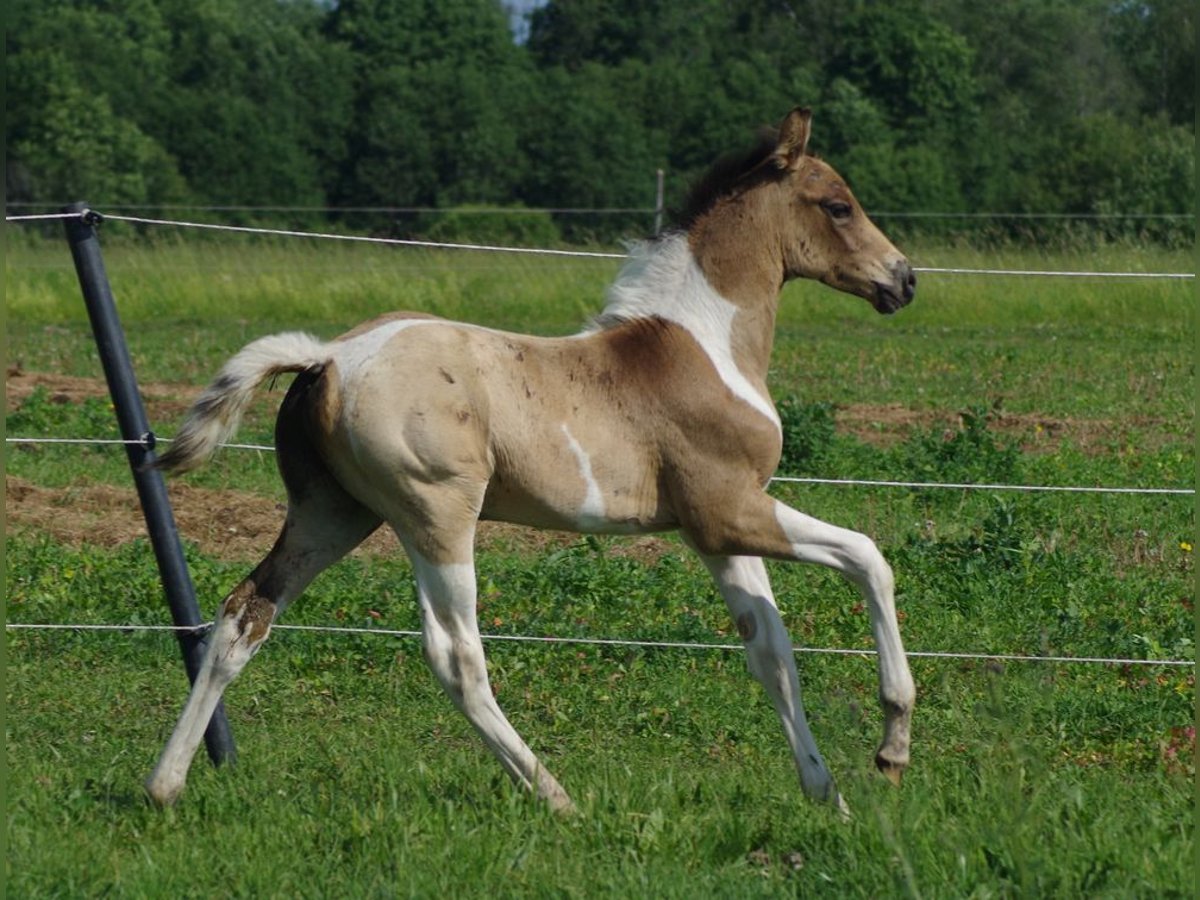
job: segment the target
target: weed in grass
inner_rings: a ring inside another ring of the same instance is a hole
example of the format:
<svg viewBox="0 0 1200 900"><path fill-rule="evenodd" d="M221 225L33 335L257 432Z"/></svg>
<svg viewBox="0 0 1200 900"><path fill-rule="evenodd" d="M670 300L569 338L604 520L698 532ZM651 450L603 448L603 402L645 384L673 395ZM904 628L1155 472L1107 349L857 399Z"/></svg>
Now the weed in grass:
<svg viewBox="0 0 1200 900"><path fill-rule="evenodd" d="M829 471L835 433L834 405L827 401L805 402L793 395L789 395L775 403L781 422L783 449L778 471L792 475L824 474Z"/></svg>
<svg viewBox="0 0 1200 900"><path fill-rule="evenodd" d="M917 432L904 443L895 455L895 460L905 478L917 481L1002 484L1009 483L1018 477L1019 449L1012 441L999 438L989 426L995 419L995 410L976 405L959 412L960 427L945 429L935 428Z"/></svg>
<svg viewBox="0 0 1200 900"><path fill-rule="evenodd" d="M113 407L107 399L96 397L87 398L79 402L72 402L64 396L53 396L44 386L38 385L16 410L6 415L6 433L18 436L47 436L51 435L106 438L119 437Z"/></svg>

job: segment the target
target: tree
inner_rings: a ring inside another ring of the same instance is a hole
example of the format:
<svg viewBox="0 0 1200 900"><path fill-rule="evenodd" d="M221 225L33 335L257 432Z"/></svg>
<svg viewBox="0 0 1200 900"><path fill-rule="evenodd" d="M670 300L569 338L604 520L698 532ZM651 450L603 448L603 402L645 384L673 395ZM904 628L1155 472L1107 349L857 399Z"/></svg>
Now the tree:
<svg viewBox="0 0 1200 900"><path fill-rule="evenodd" d="M1125 0L1110 5L1112 43L1137 82L1142 94L1140 109L1150 115L1164 115L1173 125L1194 126L1195 117L1196 77L1196 8L1193 0Z"/></svg>
<svg viewBox="0 0 1200 900"><path fill-rule="evenodd" d="M107 97L83 90L67 72L68 66L58 53L42 55L26 54L26 58L38 58L44 74L38 115L22 125L20 134L8 146L9 197L17 202L33 200L57 205L80 200L102 205L172 201L185 197L186 186L173 161L156 141L142 132L135 123L115 114Z"/></svg>
<svg viewBox="0 0 1200 900"><path fill-rule="evenodd" d="M358 204L432 206L445 203L510 201L524 171L525 156L520 147L521 125L534 91L532 72L525 52L513 43L504 11L498 3L485 0L383 2L379 0L345 0L332 12L327 30L330 37L346 46L356 61L354 110L349 156L338 193L341 200Z"/></svg>
<svg viewBox="0 0 1200 900"><path fill-rule="evenodd" d="M1192 0L1014 0L988 5L971 0L698 0L694 4L627 0L551 0L533 10L526 43L515 42L502 0L38 0L12 0L6 36L8 95L5 135L9 199L57 202L82 196L96 203L195 201L234 205L533 206L649 206L657 167L667 172L668 200L679 197L716 155L744 144L796 103L816 109L815 149L836 163L868 207L877 210L1175 211L1194 180L1195 16ZM648 227L646 215L581 226L575 217L558 221L576 239L610 238ZM450 227L443 215L410 220L405 227ZM378 218L349 222L377 228Z"/></svg>
<svg viewBox="0 0 1200 900"><path fill-rule="evenodd" d="M165 60L166 32L151 0L131 0L130 19L106 10L55 0L19 0L11 6L6 41L7 114L5 120L6 176L9 201L58 204L81 199L97 204L160 202L181 199L187 191L174 159L152 133L143 128L134 112L139 96L151 95L168 82Z"/></svg>
<svg viewBox="0 0 1200 900"><path fill-rule="evenodd" d="M531 109L523 144L528 160L527 174L521 186L521 196L530 206L614 208L652 207L655 168L661 165L665 154L660 135L647 129L630 106L618 101L625 93L616 72L594 63L586 63L576 74L561 68L544 71L539 105ZM649 220L644 216L608 221L597 231L598 223L582 221L574 216L563 218L559 223L564 235L577 241L612 235L611 228L632 229L635 234L649 231Z"/></svg>
<svg viewBox="0 0 1200 900"><path fill-rule="evenodd" d="M344 138L350 119L350 65L343 47L323 39L320 12L314 4L232 0L158 0L171 36L171 84L154 117L154 126L176 151L184 177L211 202L241 204L321 205L326 202L331 172L340 166L345 155Z"/></svg>

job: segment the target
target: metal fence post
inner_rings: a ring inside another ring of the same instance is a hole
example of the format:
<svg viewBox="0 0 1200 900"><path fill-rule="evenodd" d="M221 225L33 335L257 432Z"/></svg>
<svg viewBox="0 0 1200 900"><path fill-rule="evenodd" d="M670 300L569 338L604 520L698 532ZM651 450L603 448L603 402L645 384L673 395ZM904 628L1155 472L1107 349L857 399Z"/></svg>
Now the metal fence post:
<svg viewBox="0 0 1200 900"><path fill-rule="evenodd" d="M185 628L200 625L202 621L162 475L146 466L154 459L154 436L147 422L121 323L118 317L95 230L101 217L89 211L83 202L64 207L63 212L79 214L64 221L68 241L123 440L128 459L174 623ZM218 704L205 734L206 751L216 765L235 760L236 750L223 706ZM206 644L197 631L177 631L177 635L189 680L195 682Z"/></svg>

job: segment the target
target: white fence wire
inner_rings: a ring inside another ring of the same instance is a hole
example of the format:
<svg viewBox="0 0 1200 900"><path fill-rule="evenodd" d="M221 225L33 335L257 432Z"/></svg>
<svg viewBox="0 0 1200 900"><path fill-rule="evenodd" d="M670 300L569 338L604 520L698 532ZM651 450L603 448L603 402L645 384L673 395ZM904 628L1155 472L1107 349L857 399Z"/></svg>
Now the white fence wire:
<svg viewBox="0 0 1200 900"><path fill-rule="evenodd" d="M192 228L264 235L360 242L437 249L519 253L566 257L623 259L625 254L411 240L280 229L258 228L100 213L101 218L155 226ZM777 476L771 481L781 483L894 488L1159 495L1195 495L1195 489L1085 486L1052 486L964 483L943 483ZM1001 654L943 651L907 651L908 657L1006 662L1081 663L1139 666L1195 667L1195 660ZM741 644L726 644L622 639L486 634L483 640L551 644L707 651L742 650ZM919 273L1038 277L1195 279L1195 273L1027 270L915 267ZM103 631L131 634L140 631L203 631L212 627L212 622L192 627L134 624L74 624L6 623L6 630ZM278 624L272 630L308 633L348 634L418 638L421 632L407 630ZM119 439L6 437L6 444L88 444L101 445L146 443ZM794 653L854 656L866 658L877 655L876 650L793 646ZM79 212L6 216L6 222L49 220L99 215L90 209ZM198 210L237 210L318 211L314 208L266 207L177 207ZM877 213L899 217L958 216L1003 217L999 214ZM1107 218L1103 216L1040 214L1003 214L1012 217L1041 218ZM273 452L271 445L223 444L226 448ZM422 212L428 210L399 208L351 208L344 211ZM654 212L646 209L583 210L559 209L548 212ZM1135 216L1124 218L1187 218L1183 216Z"/></svg>
<svg viewBox="0 0 1200 900"><path fill-rule="evenodd" d="M274 229L133 216L84 210L80 213L64 213L6 216L6 221L15 222L44 219L62 219L80 216L98 216L102 219L165 227L190 228L248 234L318 239L449 250L458 250L601 259L624 259L626 255L619 253L429 241L283 229ZM913 269L919 273L966 275L1033 277L1067 277L1194 280L1196 273L1161 272L1065 271L924 267L917 266Z"/></svg>
<svg viewBox="0 0 1200 900"><path fill-rule="evenodd" d="M105 204L106 209L128 212L142 210L195 212L321 213L392 214L459 214L509 216L548 214L611 215L643 214L652 215L661 210L653 207L482 207L375 206L151 204ZM1000 211L962 211L958 212L875 210L870 212L871 216L896 218L946 220L985 220L1174 221L1194 219L1195 213L1146 213L1142 212L1086 213ZM66 203L11 202L6 205L11 208L61 208Z"/></svg>
<svg viewBox="0 0 1200 900"><path fill-rule="evenodd" d="M922 482L891 480L856 479L788 476L784 475L771 477L771 483L913 489L971 490L1025 492L1148 495L1182 495L1195 496L1195 488L1151 487L1030 485L993 483L949 482ZM11 437L5 437L5 443L16 445L124 445L147 446L147 441L97 438ZM222 448L274 453L275 448L270 445L239 443L225 443L218 445ZM171 438L155 436L154 443L170 443Z"/></svg>
<svg viewBox="0 0 1200 900"><path fill-rule="evenodd" d="M996 654L970 652L905 650L906 657L942 660L964 660L994 662L1036 662L1060 664L1096 664L1138 666L1194 667L1195 660L1043 655ZM484 641L626 648L699 651L739 651L745 648L740 644L625 639L494 634L481 634ZM204 633L213 627L213 621L194 626L180 626L141 624L115 624L7 623L5 629L33 631L119 632L127 635L139 632L173 632ZM334 634L417 639L422 636L421 631L397 629L274 624L270 630L308 634ZM870 648L828 648L793 645L792 650L797 654L849 656L867 658L878 656L878 651Z"/></svg>

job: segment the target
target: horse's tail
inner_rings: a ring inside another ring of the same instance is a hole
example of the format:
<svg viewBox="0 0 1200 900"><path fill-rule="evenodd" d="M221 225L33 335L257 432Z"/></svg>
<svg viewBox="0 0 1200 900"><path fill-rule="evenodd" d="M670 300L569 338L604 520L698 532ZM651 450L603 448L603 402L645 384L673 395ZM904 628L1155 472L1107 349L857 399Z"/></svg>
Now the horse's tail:
<svg viewBox="0 0 1200 900"><path fill-rule="evenodd" d="M330 346L305 333L287 332L261 338L247 345L230 359L190 408L183 424L167 450L153 462L154 468L177 472L186 472L205 463L219 445L233 436L256 387L268 378L286 372L298 372L322 368L330 359Z"/></svg>

